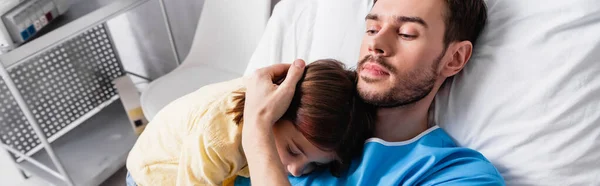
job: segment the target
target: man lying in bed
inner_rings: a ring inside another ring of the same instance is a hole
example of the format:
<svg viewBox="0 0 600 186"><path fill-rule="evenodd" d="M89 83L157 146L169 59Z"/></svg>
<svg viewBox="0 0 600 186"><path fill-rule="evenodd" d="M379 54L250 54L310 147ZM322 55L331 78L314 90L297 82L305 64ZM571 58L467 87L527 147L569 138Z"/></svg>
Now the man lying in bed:
<svg viewBox="0 0 600 186"><path fill-rule="evenodd" d="M438 90L446 79L458 73L471 57L473 47L486 22L486 8L483 0L378 0L366 18L366 30L360 51L360 61L357 67L359 78L357 88L363 100L379 107L375 132L376 137L367 141L362 158L356 159L346 174L338 178L334 177L326 171L318 172L298 178L288 178L279 162L273 138L272 125L285 111L294 91L292 86L279 88L273 85L273 79L287 73L286 81L297 81L304 67L304 61L297 60L287 71L288 65L276 65L256 71L247 83L247 99L244 116L245 126L243 132L242 142L249 166L253 185L288 185L290 181L294 184L335 185L505 185L502 177L489 161L478 152L457 146L445 132L434 124L430 118L430 107ZM248 180L238 179L236 183L241 185L248 184Z"/></svg>

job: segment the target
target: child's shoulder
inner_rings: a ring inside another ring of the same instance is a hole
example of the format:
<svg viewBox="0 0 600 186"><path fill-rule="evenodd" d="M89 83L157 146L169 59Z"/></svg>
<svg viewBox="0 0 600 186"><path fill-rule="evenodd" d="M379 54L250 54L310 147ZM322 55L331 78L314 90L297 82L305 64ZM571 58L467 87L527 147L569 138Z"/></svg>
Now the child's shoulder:
<svg viewBox="0 0 600 186"><path fill-rule="evenodd" d="M209 85L207 85L197 90L179 98L173 101L160 110L151 123L161 122L172 123L176 120L181 119L181 123L186 123L190 125L205 117L216 117L221 114L217 110L230 104L229 97L233 97L236 91L243 89L243 82L241 78Z"/></svg>
<svg viewBox="0 0 600 186"><path fill-rule="evenodd" d="M211 109L215 109L214 112L219 112L220 114L224 114L234 107L237 103L236 98L241 93L245 92L245 87L243 82L243 78L239 78L233 80L207 85L199 89L191 94L195 94L193 99L199 104L207 105Z"/></svg>
<svg viewBox="0 0 600 186"><path fill-rule="evenodd" d="M193 97L200 97L206 99L215 99L222 96L227 95L244 88L244 83L243 78L238 78L232 80L216 83L204 86L192 93Z"/></svg>

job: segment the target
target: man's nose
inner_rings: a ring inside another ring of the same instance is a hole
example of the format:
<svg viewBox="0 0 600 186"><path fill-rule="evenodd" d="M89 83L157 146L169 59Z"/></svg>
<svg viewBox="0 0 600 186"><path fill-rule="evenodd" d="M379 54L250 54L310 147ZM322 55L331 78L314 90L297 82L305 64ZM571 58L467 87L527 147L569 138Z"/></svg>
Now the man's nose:
<svg viewBox="0 0 600 186"><path fill-rule="evenodd" d="M295 177L297 177L302 176L303 170L304 167L301 164L297 163L291 163L293 164L288 164L287 168L289 173Z"/></svg>
<svg viewBox="0 0 600 186"><path fill-rule="evenodd" d="M392 55L392 49L391 45L395 42L395 38L391 37L390 31L389 31L382 29L380 31L370 37L368 48L369 54L376 56L386 57Z"/></svg>

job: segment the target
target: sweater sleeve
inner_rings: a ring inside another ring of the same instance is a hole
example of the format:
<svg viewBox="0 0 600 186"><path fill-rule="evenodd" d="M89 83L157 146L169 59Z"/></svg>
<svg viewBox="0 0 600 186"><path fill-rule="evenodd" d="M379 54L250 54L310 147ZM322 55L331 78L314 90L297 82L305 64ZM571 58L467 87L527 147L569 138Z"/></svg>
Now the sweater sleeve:
<svg viewBox="0 0 600 186"><path fill-rule="evenodd" d="M227 179L237 175L247 164L241 146L241 137L242 127L237 125L233 121L233 116L227 113L228 109L233 107L234 103L232 99L233 95L225 95L221 100L214 103L202 119L196 122L202 123L194 126L202 126L202 128L193 130L202 130L202 132L191 132L183 140L178 169L177 178L177 186L200 185L220 185Z"/></svg>

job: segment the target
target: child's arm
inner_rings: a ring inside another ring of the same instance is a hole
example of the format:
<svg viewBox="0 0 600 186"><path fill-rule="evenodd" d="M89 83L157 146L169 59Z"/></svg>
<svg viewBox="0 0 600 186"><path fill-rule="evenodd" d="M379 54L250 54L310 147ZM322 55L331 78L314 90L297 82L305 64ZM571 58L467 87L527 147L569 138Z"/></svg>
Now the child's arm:
<svg viewBox="0 0 600 186"><path fill-rule="evenodd" d="M202 138L191 137L184 142L179 164L177 178L177 186L198 185L202 185L206 184L213 185L219 185L226 179L236 175L237 172L245 166L246 162L241 154L241 149L231 147L230 145L216 146Z"/></svg>
<svg viewBox="0 0 600 186"><path fill-rule="evenodd" d="M226 98L212 104L205 115L197 121L191 122L204 123L197 126L203 126L203 128L197 129L190 129L189 135L183 139L179 161L177 180L177 185L202 185L206 184L213 185L218 185L228 178L236 176L239 171L247 165L241 146L241 127L234 123L231 115L226 114L226 109L230 107L230 96L225 96Z"/></svg>

